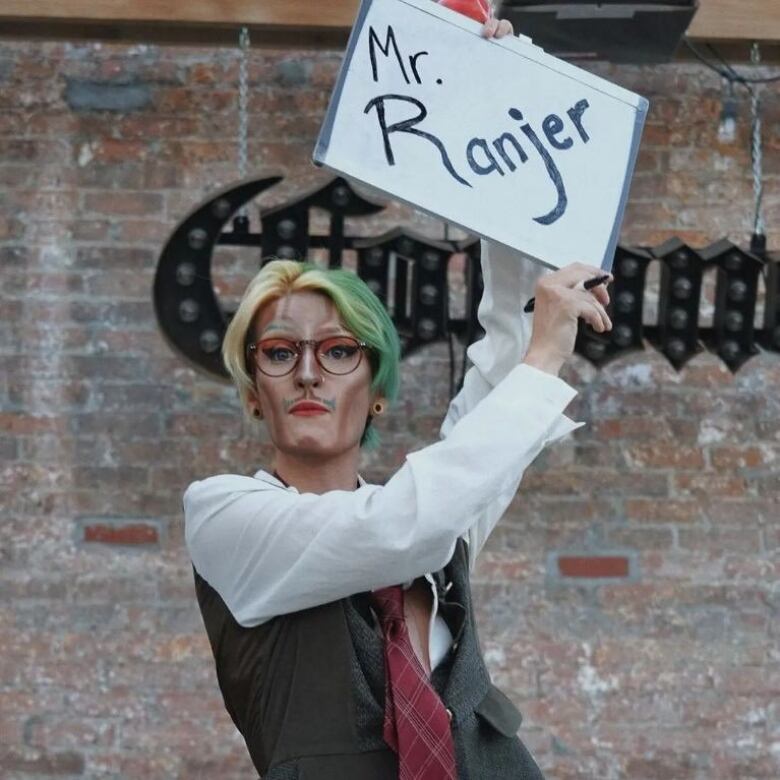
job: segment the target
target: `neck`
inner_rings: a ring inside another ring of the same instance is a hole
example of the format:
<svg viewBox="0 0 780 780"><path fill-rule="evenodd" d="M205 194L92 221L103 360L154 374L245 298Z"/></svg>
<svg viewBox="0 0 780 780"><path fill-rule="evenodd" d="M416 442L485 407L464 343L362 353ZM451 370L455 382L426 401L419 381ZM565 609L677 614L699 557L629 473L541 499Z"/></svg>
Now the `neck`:
<svg viewBox="0 0 780 780"><path fill-rule="evenodd" d="M311 493L320 494L333 490L354 491L357 487L357 479L359 455L359 447L354 450L327 458L320 455L309 457L276 451L272 468L286 482L302 493Z"/></svg>

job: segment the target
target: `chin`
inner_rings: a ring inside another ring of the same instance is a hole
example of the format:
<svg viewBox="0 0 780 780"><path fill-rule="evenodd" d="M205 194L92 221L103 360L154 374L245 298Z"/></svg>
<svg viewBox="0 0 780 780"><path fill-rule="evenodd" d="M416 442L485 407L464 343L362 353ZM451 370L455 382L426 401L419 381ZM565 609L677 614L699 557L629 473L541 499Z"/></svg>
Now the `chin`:
<svg viewBox="0 0 780 780"><path fill-rule="evenodd" d="M359 438L352 442L342 442L330 441L321 437L317 438L312 436L303 436L292 441L288 441L278 448L292 456L307 459L317 457L331 457L343 454L359 446Z"/></svg>

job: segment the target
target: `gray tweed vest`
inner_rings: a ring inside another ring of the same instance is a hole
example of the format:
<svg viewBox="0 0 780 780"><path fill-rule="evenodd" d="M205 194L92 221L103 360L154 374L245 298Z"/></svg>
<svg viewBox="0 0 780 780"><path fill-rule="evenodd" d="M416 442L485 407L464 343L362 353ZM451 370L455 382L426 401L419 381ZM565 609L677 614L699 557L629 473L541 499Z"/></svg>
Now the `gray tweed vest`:
<svg viewBox="0 0 780 780"><path fill-rule="evenodd" d="M398 758L383 742L384 688L383 639L374 626L368 592L277 618L251 629L239 626L216 591L194 570L197 596L216 664L218 682L228 712L246 742L253 764L264 780L398 780ZM451 562L435 576L441 612L455 639L449 655L433 670L431 682L451 712L459 780L544 780L540 770L516 734L523 717L505 695L491 683L480 650L471 601L466 543L460 539Z"/></svg>

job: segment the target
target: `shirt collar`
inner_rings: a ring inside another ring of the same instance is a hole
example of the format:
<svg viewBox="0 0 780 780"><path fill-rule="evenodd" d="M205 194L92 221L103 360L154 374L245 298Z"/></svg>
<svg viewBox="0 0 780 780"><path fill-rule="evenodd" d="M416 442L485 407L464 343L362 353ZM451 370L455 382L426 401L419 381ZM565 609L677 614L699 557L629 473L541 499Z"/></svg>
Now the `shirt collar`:
<svg viewBox="0 0 780 780"><path fill-rule="evenodd" d="M255 479L258 479L274 486L290 490L296 492L300 492L293 486L287 487L277 478L273 474L261 469L253 475ZM359 473L357 477L358 482L361 487L368 484Z"/></svg>

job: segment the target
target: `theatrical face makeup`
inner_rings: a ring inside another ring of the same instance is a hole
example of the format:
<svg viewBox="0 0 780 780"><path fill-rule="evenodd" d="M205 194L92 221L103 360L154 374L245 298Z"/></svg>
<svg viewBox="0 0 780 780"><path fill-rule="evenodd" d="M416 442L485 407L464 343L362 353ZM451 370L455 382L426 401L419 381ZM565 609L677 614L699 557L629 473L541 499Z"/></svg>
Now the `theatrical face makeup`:
<svg viewBox="0 0 780 780"><path fill-rule="evenodd" d="M357 368L347 375L331 375L320 367L310 346L306 346L294 371L280 377L267 376L254 367L256 397L276 449L299 458L334 456L358 447L373 398L370 393L371 369L368 355L364 354ZM303 339L319 340L334 335L354 336L340 322L337 309L328 296L317 292L299 291L287 295L265 306L255 321L254 340L272 337L288 338L296 342ZM328 411L318 414L293 413L290 409L301 400L309 400L323 405Z"/></svg>

